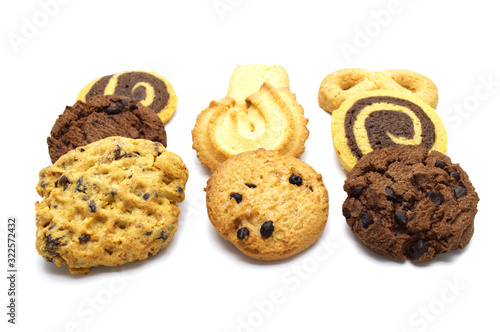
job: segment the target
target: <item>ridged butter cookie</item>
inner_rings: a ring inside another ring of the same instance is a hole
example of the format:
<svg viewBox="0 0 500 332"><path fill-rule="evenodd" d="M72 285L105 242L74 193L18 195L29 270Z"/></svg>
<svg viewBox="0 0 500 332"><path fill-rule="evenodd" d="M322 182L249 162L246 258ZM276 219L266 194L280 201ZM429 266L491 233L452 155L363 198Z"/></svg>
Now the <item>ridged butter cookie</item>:
<svg viewBox="0 0 500 332"><path fill-rule="evenodd" d="M79 93L77 99L84 102L97 95L117 95L131 97L139 101L141 104L150 108L158 115L164 124L171 118L177 106L177 97L172 86L166 79L155 72L137 71L127 71L116 74L109 75L96 79L85 86Z"/></svg>
<svg viewBox="0 0 500 332"><path fill-rule="evenodd" d="M215 171L208 181L206 189L206 201L208 213L211 222L223 238L230 241L244 254L259 260L272 261L283 259L294 255L309 247L318 239L326 224L328 217L328 194L321 177L313 168L301 160L278 152L259 149L259 150L242 153L230 158Z"/></svg>
<svg viewBox="0 0 500 332"><path fill-rule="evenodd" d="M389 90L410 93L421 99L431 107L436 108L438 101L438 90L434 83L427 77L421 74L408 70L396 70L374 71L356 68L349 68L336 71L326 76L320 86L318 97L319 105L325 110L331 113L339 108L345 100L359 93L368 91L384 89Z"/></svg>
<svg viewBox="0 0 500 332"><path fill-rule="evenodd" d="M474 231L474 218L477 212L478 196L465 171L457 164L453 164L448 156L436 151L429 152L425 149L414 146L398 146L375 150L362 158L348 175L343 188L348 195L343 205L343 213L350 228L365 246L379 254L398 259L407 259L420 262L430 261L442 253L462 249L469 243Z"/></svg>
<svg viewBox="0 0 500 332"><path fill-rule="evenodd" d="M55 164L40 171L37 191L43 200L36 204L36 222L37 228L36 247L41 256L57 265L67 264L71 273L88 273L93 266L115 266L143 259L156 254L170 242L176 232L180 207L176 204L183 201L185 185L188 178L188 171L180 157L166 150L160 143L139 139L135 140L121 137L110 137L73 150L57 160Z"/></svg>
<svg viewBox="0 0 500 332"><path fill-rule="evenodd" d="M428 150L435 150L446 154L448 141L445 127L435 110L416 97L407 93L385 90L375 90L357 94L345 101L339 109L332 114L331 127L333 142L338 157L344 169L350 171L361 157L376 149L397 145L413 145L420 146Z"/></svg>
<svg viewBox="0 0 500 332"><path fill-rule="evenodd" d="M138 103L135 99L121 96L109 95L93 97L86 102L78 101L72 106L67 106L64 112L57 119L51 131L51 136L47 138L49 154L53 163L60 157L72 149L112 136L119 136L137 139L146 139L166 145L167 140L164 126L159 117L149 108Z"/></svg>

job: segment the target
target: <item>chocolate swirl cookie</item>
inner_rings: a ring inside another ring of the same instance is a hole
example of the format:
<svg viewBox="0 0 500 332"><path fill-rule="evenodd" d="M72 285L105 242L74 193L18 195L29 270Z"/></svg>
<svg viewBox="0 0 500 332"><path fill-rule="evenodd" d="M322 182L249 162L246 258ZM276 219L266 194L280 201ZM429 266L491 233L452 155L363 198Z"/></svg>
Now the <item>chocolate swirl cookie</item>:
<svg viewBox="0 0 500 332"><path fill-rule="evenodd" d="M104 76L93 81L86 85L80 92L77 99L84 102L97 95L118 95L131 97L139 101L143 105L153 109L158 115L163 123L167 122L173 114L177 105L177 98L172 86L166 79L154 72L136 71L127 71L117 74Z"/></svg>
<svg viewBox="0 0 500 332"><path fill-rule="evenodd" d="M428 150L436 150L446 154L447 146L447 136L445 128L435 110L419 99L409 94L386 90L377 90L358 94L344 102L338 110L332 115L332 137L337 155L343 167L349 172L359 159L373 150L395 145L414 145L422 147Z"/></svg>
<svg viewBox="0 0 500 332"><path fill-rule="evenodd" d="M350 228L365 246L379 254L398 259L406 259L423 262L432 260L441 253L462 249L469 243L474 231L474 218L477 212L478 196L466 172L457 164L452 163L449 157L437 151L428 152L426 149L414 146L395 146L376 150L363 157L347 176L344 186L344 190L348 196L343 204L342 212Z"/></svg>

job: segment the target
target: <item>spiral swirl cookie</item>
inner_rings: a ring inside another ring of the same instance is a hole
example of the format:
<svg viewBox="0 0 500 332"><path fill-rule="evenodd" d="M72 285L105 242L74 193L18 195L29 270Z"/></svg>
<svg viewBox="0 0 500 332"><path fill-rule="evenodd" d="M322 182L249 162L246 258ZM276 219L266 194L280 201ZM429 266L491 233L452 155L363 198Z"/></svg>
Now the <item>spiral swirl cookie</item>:
<svg viewBox="0 0 500 332"><path fill-rule="evenodd" d="M396 92L387 90L376 90L358 94L345 101L339 109L332 114L331 130L334 146L338 157L344 169L350 171L361 157L376 149L394 145L413 145L420 146L428 150L435 150L443 153L447 152L447 135L443 124L435 110L416 97L407 93Z"/></svg>
<svg viewBox="0 0 500 332"><path fill-rule="evenodd" d="M177 97L172 86L166 79L154 72L138 71L126 71L118 74L104 76L96 79L85 86L78 95L77 100L85 102L97 95L117 95L131 97L137 100L143 105L152 109L160 118L164 124L169 120L175 111L177 104Z"/></svg>
<svg viewBox="0 0 500 332"><path fill-rule="evenodd" d="M115 266L143 259L156 254L170 242L176 232L180 207L176 204L184 200L184 191L188 176L188 171L180 157L166 150L160 143L147 140L118 137L110 137L70 151L57 160L55 164L40 171L37 192L44 199L36 205L36 222L37 228L36 247L40 255L59 266L66 263L71 273L88 273L93 266Z"/></svg>
<svg viewBox="0 0 500 332"><path fill-rule="evenodd" d="M47 140L51 160L54 164L62 155L75 148L86 145L104 138L112 136L119 136L137 139L146 139L160 143L166 146L166 134L164 125L156 114L149 108L142 105L132 98L113 95L91 97L87 102L78 101L72 106L67 106L64 112L56 121Z"/></svg>
<svg viewBox="0 0 500 332"><path fill-rule="evenodd" d="M211 222L223 238L230 241L245 255L259 260L272 261L283 259L294 255L309 247L318 239L326 224L328 217L328 194L321 177L311 166L296 158L278 152L261 149L239 154L228 159L214 172L208 181L206 191L206 200L208 215Z"/></svg>
<svg viewBox="0 0 500 332"><path fill-rule="evenodd" d="M469 243L474 231L474 218L477 212L478 196L465 171L457 164L453 164L448 156L436 151L429 152L425 149L414 146L396 146L376 150L364 156L347 176L344 186L348 196L343 205L342 211L350 228L365 246L377 253L389 257L421 262L431 261L441 253L462 249Z"/></svg>
<svg viewBox="0 0 500 332"><path fill-rule="evenodd" d="M258 91L246 98L246 106L239 106L233 98L227 97L218 102L213 100L207 109L203 110L199 115L192 133L193 139L193 148L197 151L198 159L213 171L228 158L239 153L260 148L279 151L294 157L300 156L304 150L304 144L309 134L306 126L308 121L304 116L304 111L301 105L297 102L294 94L287 88L276 88L267 82L264 82Z"/></svg>
<svg viewBox="0 0 500 332"><path fill-rule="evenodd" d="M345 100L350 98L359 93L369 91L383 89L411 93L422 100L431 107L436 108L438 101L438 93L437 88L434 83L430 79L423 75L409 70L396 70L374 71L363 69L353 68L337 70L326 76L320 86L318 97L319 105L325 110L331 113L339 108Z"/></svg>

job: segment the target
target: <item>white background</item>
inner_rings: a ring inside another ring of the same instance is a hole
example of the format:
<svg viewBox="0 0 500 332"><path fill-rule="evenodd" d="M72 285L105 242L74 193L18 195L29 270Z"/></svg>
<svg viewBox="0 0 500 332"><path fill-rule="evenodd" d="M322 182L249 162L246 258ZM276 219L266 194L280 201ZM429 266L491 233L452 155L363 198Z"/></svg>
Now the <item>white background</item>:
<svg viewBox="0 0 500 332"><path fill-rule="evenodd" d="M498 207L499 170L495 163L498 140L500 85L498 34L500 23L494 1L377 0L355 1L273 1L239 0L169 1L28 0L3 2L0 6L1 42L1 195L0 266L6 271L6 220L11 215L18 216L18 325L7 324L7 278L0 282L0 330L17 331L145 331L154 329L178 331L443 331L498 330L499 295L498 238L500 231ZM44 261L35 251L35 201L40 200L35 190L40 169L50 164L46 142L52 126L66 105L72 105L80 89L92 79L124 70L155 70L171 82L180 100L175 115L166 125L169 149L182 157L190 172L177 233L172 242L158 256L117 268L95 268L89 275L71 276L66 269ZM449 131L449 156L467 171L481 198L474 236L469 246L463 252L444 254L429 264L402 263L381 257L363 248L348 228L340 210L346 196L342 189L345 174L335 156L330 133L330 115L317 106L317 93L321 81L328 73L348 66L377 70L406 68L429 76L439 88L440 101L437 109ZM230 74L236 65L249 63L281 64L288 70L292 90L304 107L310 133L302 159L322 174L330 196L330 217L323 235L311 249L282 262L264 263L249 259L219 237L207 218L203 188L211 173L197 161L190 134L197 115L211 100L224 98Z"/></svg>

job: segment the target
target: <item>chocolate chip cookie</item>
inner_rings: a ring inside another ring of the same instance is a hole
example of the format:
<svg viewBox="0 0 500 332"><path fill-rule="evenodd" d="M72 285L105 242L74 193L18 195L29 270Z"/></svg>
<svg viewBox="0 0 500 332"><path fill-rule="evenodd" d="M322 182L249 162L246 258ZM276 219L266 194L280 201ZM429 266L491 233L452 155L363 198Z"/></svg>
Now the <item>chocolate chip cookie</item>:
<svg viewBox="0 0 500 332"><path fill-rule="evenodd" d="M375 252L385 256L421 262L431 261L441 253L462 249L469 243L474 231L474 218L477 212L478 196L465 171L457 164L453 164L448 156L436 151L429 152L424 148L413 146L396 146L376 150L364 156L348 174L344 186L348 196L343 204L342 211L348 225L363 244Z"/></svg>
<svg viewBox="0 0 500 332"><path fill-rule="evenodd" d="M78 101L72 106L67 106L64 112L56 121L47 140L51 160L54 164L62 155L75 148L86 145L104 138L112 136L119 136L137 139L146 139L160 143L166 146L166 133L163 124L158 116L149 108L142 105L132 98L120 96L108 95L110 96L96 96L86 102Z"/></svg>
<svg viewBox="0 0 500 332"><path fill-rule="evenodd" d="M37 227L36 248L45 259L58 265L67 264L71 273L88 273L91 267L102 265L115 266L138 260L142 260L151 255L155 255L168 244L176 232L180 207L176 204L183 201L185 185L188 178L188 171L180 157L166 150L162 144L148 140L117 137L110 137L73 150L57 160L55 164L40 171L37 192L44 199L36 205L36 223Z"/></svg>
<svg viewBox="0 0 500 332"><path fill-rule="evenodd" d="M223 163L213 174L208 181L206 191L208 216L211 222L223 238L233 243L240 251L249 256L260 260L271 261L283 259L294 255L309 247L318 239L326 224L328 217L328 194L321 177L311 166L298 159L279 152L260 149L235 155Z"/></svg>

